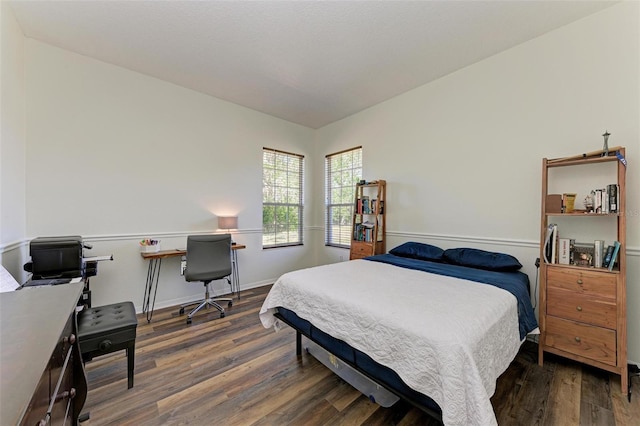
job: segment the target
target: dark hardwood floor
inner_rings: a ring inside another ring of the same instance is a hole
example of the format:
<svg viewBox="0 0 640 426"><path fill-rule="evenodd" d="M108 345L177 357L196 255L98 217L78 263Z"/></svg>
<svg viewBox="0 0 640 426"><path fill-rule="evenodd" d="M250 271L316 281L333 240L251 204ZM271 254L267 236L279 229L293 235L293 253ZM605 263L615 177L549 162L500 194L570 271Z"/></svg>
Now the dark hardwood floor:
<svg viewBox="0 0 640 426"><path fill-rule="evenodd" d="M389 408L383 408L371 402L308 354L298 358L295 354L295 332L288 328L279 332L263 328L258 317L258 312L270 286L241 292L241 300L236 300L222 320L214 309L197 314L190 326L185 325L185 316L178 316L178 307L156 311L150 324L140 315L136 345L135 387L127 389L126 357L124 351L96 358L86 365L90 391L84 408L91 413L84 426L115 425L431 425L438 424L421 411L401 401ZM527 341L506 372L498 380L497 389L491 400L500 425L640 425L640 380L634 376L632 402L620 393L619 377L551 355L545 357L545 367L537 366L537 346Z"/></svg>

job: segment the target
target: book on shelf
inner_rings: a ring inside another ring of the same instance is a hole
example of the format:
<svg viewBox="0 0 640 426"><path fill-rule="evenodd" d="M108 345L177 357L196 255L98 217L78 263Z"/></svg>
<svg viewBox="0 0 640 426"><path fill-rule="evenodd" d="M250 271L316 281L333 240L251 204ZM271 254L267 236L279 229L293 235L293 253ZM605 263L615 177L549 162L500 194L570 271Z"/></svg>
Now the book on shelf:
<svg viewBox="0 0 640 426"><path fill-rule="evenodd" d="M594 267L599 268L603 266L603 261L604 240L595 240L594 243L594 257L593 259Z"/></svg>
<svg viewBox="0 0 640 426"><path fill-rule="evenodd" d="M558 228L557 224L553 226L553 231L551 239L552 250L551 257L551 263L557 263L558 255L558 249L557 251L558 243Z"/></svg>
<svg viewBox="0 0 640 426"><path fill-rule="evenodd" d="M609 271L612 271L614 266L616 263L620 248L621 245L619 241L614 241L614 247L610 262L609 263L607 267Z"/></svg>
<svg viewBox="0 0 640 426"><path fill-rule="evenodd" d="M384 201L379 201L376 199L372 199L370 205L371 214L383 214Z"/></svg>
<svg viewBox="0 0 640 426"><path fill-rule="evenodd" d="M618 192L619 188L618 184L610 184L608 185L607 186L607 194L609 201L609 209L610 213L617 213L618 211Z"/></svg>
<svg viewBox="0 0 640 426"><path fill-rule="evenodd" d="M363 196L360 198L358 198L356 206L356 214L370 214L371 210L370 201L368 196Z"/></svg>
<svg viewBox="0 0 640 426"><path fill-rule="evenodd" d="M592 193L594 193L594 212L597 213L602 213L602 191L598 189L597 190L593 190Z"/></svg>
<svg viewBox="0 0 640 426"><path fill-rule="evenodd" d="M603 260L602 267L607 268L608 268L609 264L610 263L614 248L614 247L613 243L612 245L608 245L604 255Z"/></svg>
<svg viewBox="0 0 640 426"><path fill-rule="evenodd" d="M575 246L576 242L575 239L571 239L573 238L569 239L570 243L569 264L575 264Z"/></svg>
<svg viewBox="0 0 640 426"><path fill-rule="evenodd" d="M558 263L561 264L567 264L567 265L571 263L572 245L572 239L568 238L558 238Z"/></svg>
<svg viewBox="0 0 640 426"><path fill-rule="evenodd" d="M353 233L353 240L358 241L370 242L373 241L374 234L373 233L374 229L374 225L368 221L364 223L357 223L354 228Z"/></svg>
<svg viewBox="0 0 640 426"><path fill-rule="evenodd" d="M590 194L593 204L592 213L602 214L618 213L619 208L619 204L618 200L619 196L619 184L609 184L604 188L602 188L591 190Z"/></svg>

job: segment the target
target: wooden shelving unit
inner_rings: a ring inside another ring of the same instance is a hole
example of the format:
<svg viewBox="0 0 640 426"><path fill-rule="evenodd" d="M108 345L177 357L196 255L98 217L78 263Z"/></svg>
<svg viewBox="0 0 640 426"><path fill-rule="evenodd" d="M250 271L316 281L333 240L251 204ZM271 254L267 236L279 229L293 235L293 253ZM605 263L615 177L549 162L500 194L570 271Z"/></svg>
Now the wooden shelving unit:
<svg viewBox="0 0 640 426"><path fill-rule="evenodd" d="M539 322L541 334L539 344L539 364L543 365L545 351L621 375L621 389L624 394L628 393L626 290L626 196L625 179L626 165L615 156L616 152L624 158L625 147L616 147L606 156L597 156L581 158L571 157L564 159L542 159L542 181L540 247L540 269ZM557 167L584 167L603 162L617 162L617 176L603 176L602 184L617 183L619 188L617 212L604 214L580 212L564 213L548 213L546 206L549 184L549 169ZM603 221L615 221L617 240L620 244L617 267L610 271L606 268L583 267L556 263L545 263L544 258L546 234L549 223L557 217L562 217L572 221L579 221L592 232L602 231Z"/></svg>
<svg viewBox="0 0 640 426"><path fill-rule="evenodd" d="M382 254L386 252L385 244L386 236L386 181L382 180L372 181L373 182L360 183L356 185L354 205L354 211L352 223L352 232L350 248L350 260L358 259L377 254Z"/></svg>

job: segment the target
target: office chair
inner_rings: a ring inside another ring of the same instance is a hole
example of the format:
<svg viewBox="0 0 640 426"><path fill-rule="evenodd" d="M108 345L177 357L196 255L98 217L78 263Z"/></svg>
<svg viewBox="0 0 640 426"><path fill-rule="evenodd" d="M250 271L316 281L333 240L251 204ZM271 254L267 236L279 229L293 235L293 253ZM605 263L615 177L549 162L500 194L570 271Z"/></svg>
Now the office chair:
<svg viewBox="0 0 640 426"><path fill-rule="evenodd" d="M232 306L232 298L211 298L209 284L215 280L226 279L230 286L232 269L231 250L231 235L226 233L221 235L206 235L188 236L187 241L185 278L187 282L202 281L205 287L205 299L181 305L180 315L184 314L184 308L191 305L198 304L196 308L188 314L186 322L190 325L193 317L201 308L212 306L219 310L221 319L225 316L225 310L218 302L228 302L228 308Z"/></svg>

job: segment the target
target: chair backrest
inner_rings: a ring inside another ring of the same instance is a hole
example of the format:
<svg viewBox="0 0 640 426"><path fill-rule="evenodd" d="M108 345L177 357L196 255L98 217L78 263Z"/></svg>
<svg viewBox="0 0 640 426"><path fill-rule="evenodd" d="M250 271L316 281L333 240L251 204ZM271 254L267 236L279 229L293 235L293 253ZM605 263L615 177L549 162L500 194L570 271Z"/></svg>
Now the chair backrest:
<svg viewBox="0 0 640 426"><path fill-rule="evenodd" d="M216 235L196 235L187 237L187 245L185 277L186 281L210 281L219 279L230 276L232 271L231 252L231 234L218 234Z"/></svg>

